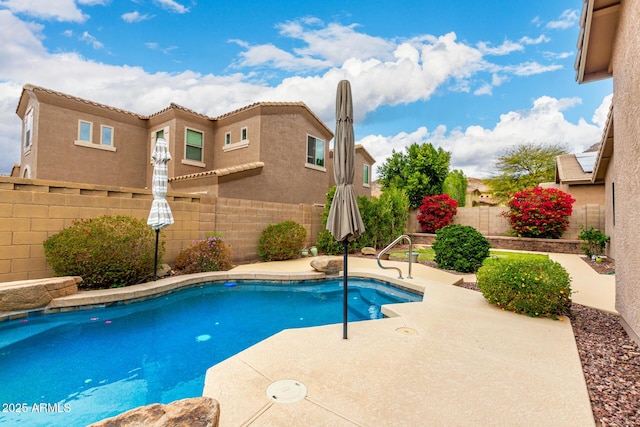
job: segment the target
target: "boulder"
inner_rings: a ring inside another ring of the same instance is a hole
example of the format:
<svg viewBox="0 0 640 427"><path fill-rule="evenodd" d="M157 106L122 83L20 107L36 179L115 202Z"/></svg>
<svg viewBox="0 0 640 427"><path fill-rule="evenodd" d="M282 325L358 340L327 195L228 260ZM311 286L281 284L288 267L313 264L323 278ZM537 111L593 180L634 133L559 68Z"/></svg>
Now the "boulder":
<svg viewBox="0 0 640 427"><path fill-rule="evenodd" d="M364 247L361 249L361 253L364 255L373 255L373 256L377 255L377 252L375 248L369 247Z"/></svg>
<svg viewBox="0 0 640 427"><path fill-rule="evenodd" d="M336 256L321 256L313 259L310 264L316 271L323 272L326 274L336 274L343 269L343 258Z"/></svg>
<svg viewBox="0 0 640 427"><path fill-rule="evenodd" d="M204 396L203 397L189 398L175 401L165 405L161 404L153 404L141 407L135 408L114 417L108 418L90 425L89 427L161 427L178 426L201 427L217 427L219 422L219 404L215 399Z"/></svg>
<svg viewBox="0 0 640 427"><path fill-rule="evenodd" d="M44 307L53 299L77 293L78 289L77 285L82 281L82 277L70 276L68 277L60 277L30 280L25 280L1 283L0 286L0 311L10 311L23 310Z"/></svg>

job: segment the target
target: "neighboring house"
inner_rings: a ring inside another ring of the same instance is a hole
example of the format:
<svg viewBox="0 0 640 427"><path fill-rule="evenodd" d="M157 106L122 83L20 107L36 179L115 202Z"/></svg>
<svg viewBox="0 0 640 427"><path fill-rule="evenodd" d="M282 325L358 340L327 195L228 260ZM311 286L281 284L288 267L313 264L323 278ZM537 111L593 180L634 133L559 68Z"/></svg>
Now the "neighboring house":
<svg viewBox="0 0 640 427"><path fill-rule="evenodd" d="M606 224L604 232L612 237L608 253L616 260L616 308L621 316L621 322L629 334L636 342L640 343L640 286L637 281L640 274L640 252L638 248L640 237L640 75L638 67L640 63L640 0L586 0L584 4L576 62L577 82L584 83L608 77L613 77L613 102L602 137L592 176L592 182L605 181Z"/></svg>
<svg viewBox="0 0 640 427"><path fill-rule="evenodd" d="M494 199L493 199L490 187L483 183L482 179L474 178L467 178L468 183L466 193L465 207L486 206L495 206L500 203Z"/></svg>
<svg viewBox="0 0 640 427"><path fill-rule="evenodd" d="M583 153L561 155L556 157L555 187L569 194L576 200L574 205L581 205L594 204L605 205L605 186L603 180L593 181L593 170L597 154L597 151L588 151Z"/></svg>
<svg viewBox="0 0 640 427"><path fill-rule="evenodd" d="M165 109L149 116L145 116L36 86L25 85L16 112L23 122L21 163L12 173L20 177L136 188L150 188L153 168L150 158L156 139L162 137L168 142L172 158L168 165L169 191L206 193L214 196L286 203L324 204L326 193L334 181L329 149L332 132L303 102L259 102L214 118L193 111L173 103ZM356 151L355 189L358 195L370 195L370 169L375 160L360 146Z"/></svg>

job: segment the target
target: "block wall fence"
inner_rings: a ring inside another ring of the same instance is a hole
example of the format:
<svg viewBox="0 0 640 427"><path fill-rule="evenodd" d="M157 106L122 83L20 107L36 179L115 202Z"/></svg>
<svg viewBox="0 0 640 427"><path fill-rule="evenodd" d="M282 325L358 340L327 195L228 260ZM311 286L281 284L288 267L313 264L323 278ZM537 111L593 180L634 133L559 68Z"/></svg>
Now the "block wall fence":
<svg viewBox="0 0 640 427"><path fill-rule="evenodd" d="M463 207L457 209L457 213L453 220L455 224L469 225L475 228L482 234L486 236L504 236L510 231L510 227L507 218L501 214L508 209L506 207L492 206L482 206L478 207ZM573 206L573 213L570 219L569 227L560 240L577 240L581 225L588 229L591 226L600 230L605 230L605 206L597 204L588 204L586 205L577 205ZM417 220L417 210L412 210L411 213L408 226L408 231L412 233L421 233L422 230Z"/></svg>
<svg viewBox="0 0 640 427"><path fill-rule="evenodd" d="M52 277L53 273L45 259L43 243L48 237L70 226L75 219L96 217L104 215L124 215L143 219L147 218L153 198L151 190L111 187L55 181L37 180L0 176L0 282ZM231 245L234 263L254 262L258 259L257 247L261 231L270 224L291 220L303 225L307 231L306 246L314 244L322 227L321 220L324 205L290 204L217 197L205 195L169 192L167 197L176 222L163 230L166 250L163 261L172 265L180 251L210 232L218 232ZM509 229L508 222L501 214L503 207L459 208L455 223L473 226L486 236L503 236ZM577 239L581 224L604 230L604 207L597 205L574 206L570 228L560 240ZM416 211L412 211L408 225L408 233L421 233L416 217Z"/></svg>
<svg viewBox="0 0 640 427"><path fill-rule="evenodd" d="M96 217L104 215L124 215L146 220L153 200L152 190L147 190L53 181L37 180L0 176L0 282L53 277L53 272L46 262L42 243L50 236L70 226L75 219ZM172 265L179 252L195 240L204 238L207 232L218 232L231 246L235 263L255 261L258 257L257 246L260 233L267 225L289 220L297 221L307 229L307 245L311 245L320 230L322 206L298 204L288 204L216 197L204 195L168 192L167 198L176 222L163 230L166 250L164 261Z"/></svg>

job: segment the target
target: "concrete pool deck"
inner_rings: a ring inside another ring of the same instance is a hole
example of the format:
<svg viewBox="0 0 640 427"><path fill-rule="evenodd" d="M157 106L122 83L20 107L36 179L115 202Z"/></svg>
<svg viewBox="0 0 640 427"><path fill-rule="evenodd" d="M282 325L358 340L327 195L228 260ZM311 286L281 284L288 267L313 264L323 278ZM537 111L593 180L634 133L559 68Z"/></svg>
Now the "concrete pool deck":
<svg viewBox="0 0 640 427"><path fill-rule="evenodd" d="M594 426L590 402L570 320L535 319L502 311L487 303L480 293L455 286L461 277L417 264L413 268L413 278L400 281L425 290L423 302L386 306L386 319L349 323L348 340L342 340L342 324L283 331L208 369L203 394L219 400L221 413L220 426L368 426L379 425L412 426L424 425L497 426ZM276 403L267 396L267 388L278 380L294 380L306 386L306 397L296 403ZM307 259L239 266L230 272L269 272L309 274L312 270ZM385 277L396 282L397 271L381 270L373 259L349 258L349 276ZM398 265L406 276L407 263L386 261L385 265Z"/></svg>

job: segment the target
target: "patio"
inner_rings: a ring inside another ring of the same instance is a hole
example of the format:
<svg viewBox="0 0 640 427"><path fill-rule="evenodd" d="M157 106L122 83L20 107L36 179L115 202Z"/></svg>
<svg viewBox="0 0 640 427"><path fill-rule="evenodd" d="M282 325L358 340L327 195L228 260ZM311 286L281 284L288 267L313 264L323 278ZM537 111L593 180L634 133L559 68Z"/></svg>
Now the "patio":
<svg viewBox="0 0 640 427"><path fill-rule="evenodd" d="M474 425L545 426L549 425L580 426L594 425L590 402L570 322L530 318L503 311L487 304L479 293L455 286L460 277L421 265L414 265L413 279L403 281L424 289L424 302L387 306L386 313L390 318L349 324L349 340L342 340L341 324L304 329L286 330L257 344L208 370L203 394L218 399L221 406L220 426L301 425L361 426L370 425ZM229 272L248 274L274 272L286 273L291 276L310 273L309 258L275 263L243 265ZM295 403L276 403L267 396L266 390L273 382L286 379L296 380L307 387L306 397ZM350 257L350 275L381 278L395 281L396 272L378 268L374 260ZM404 271L407 263L397 263Z"/></svg>

